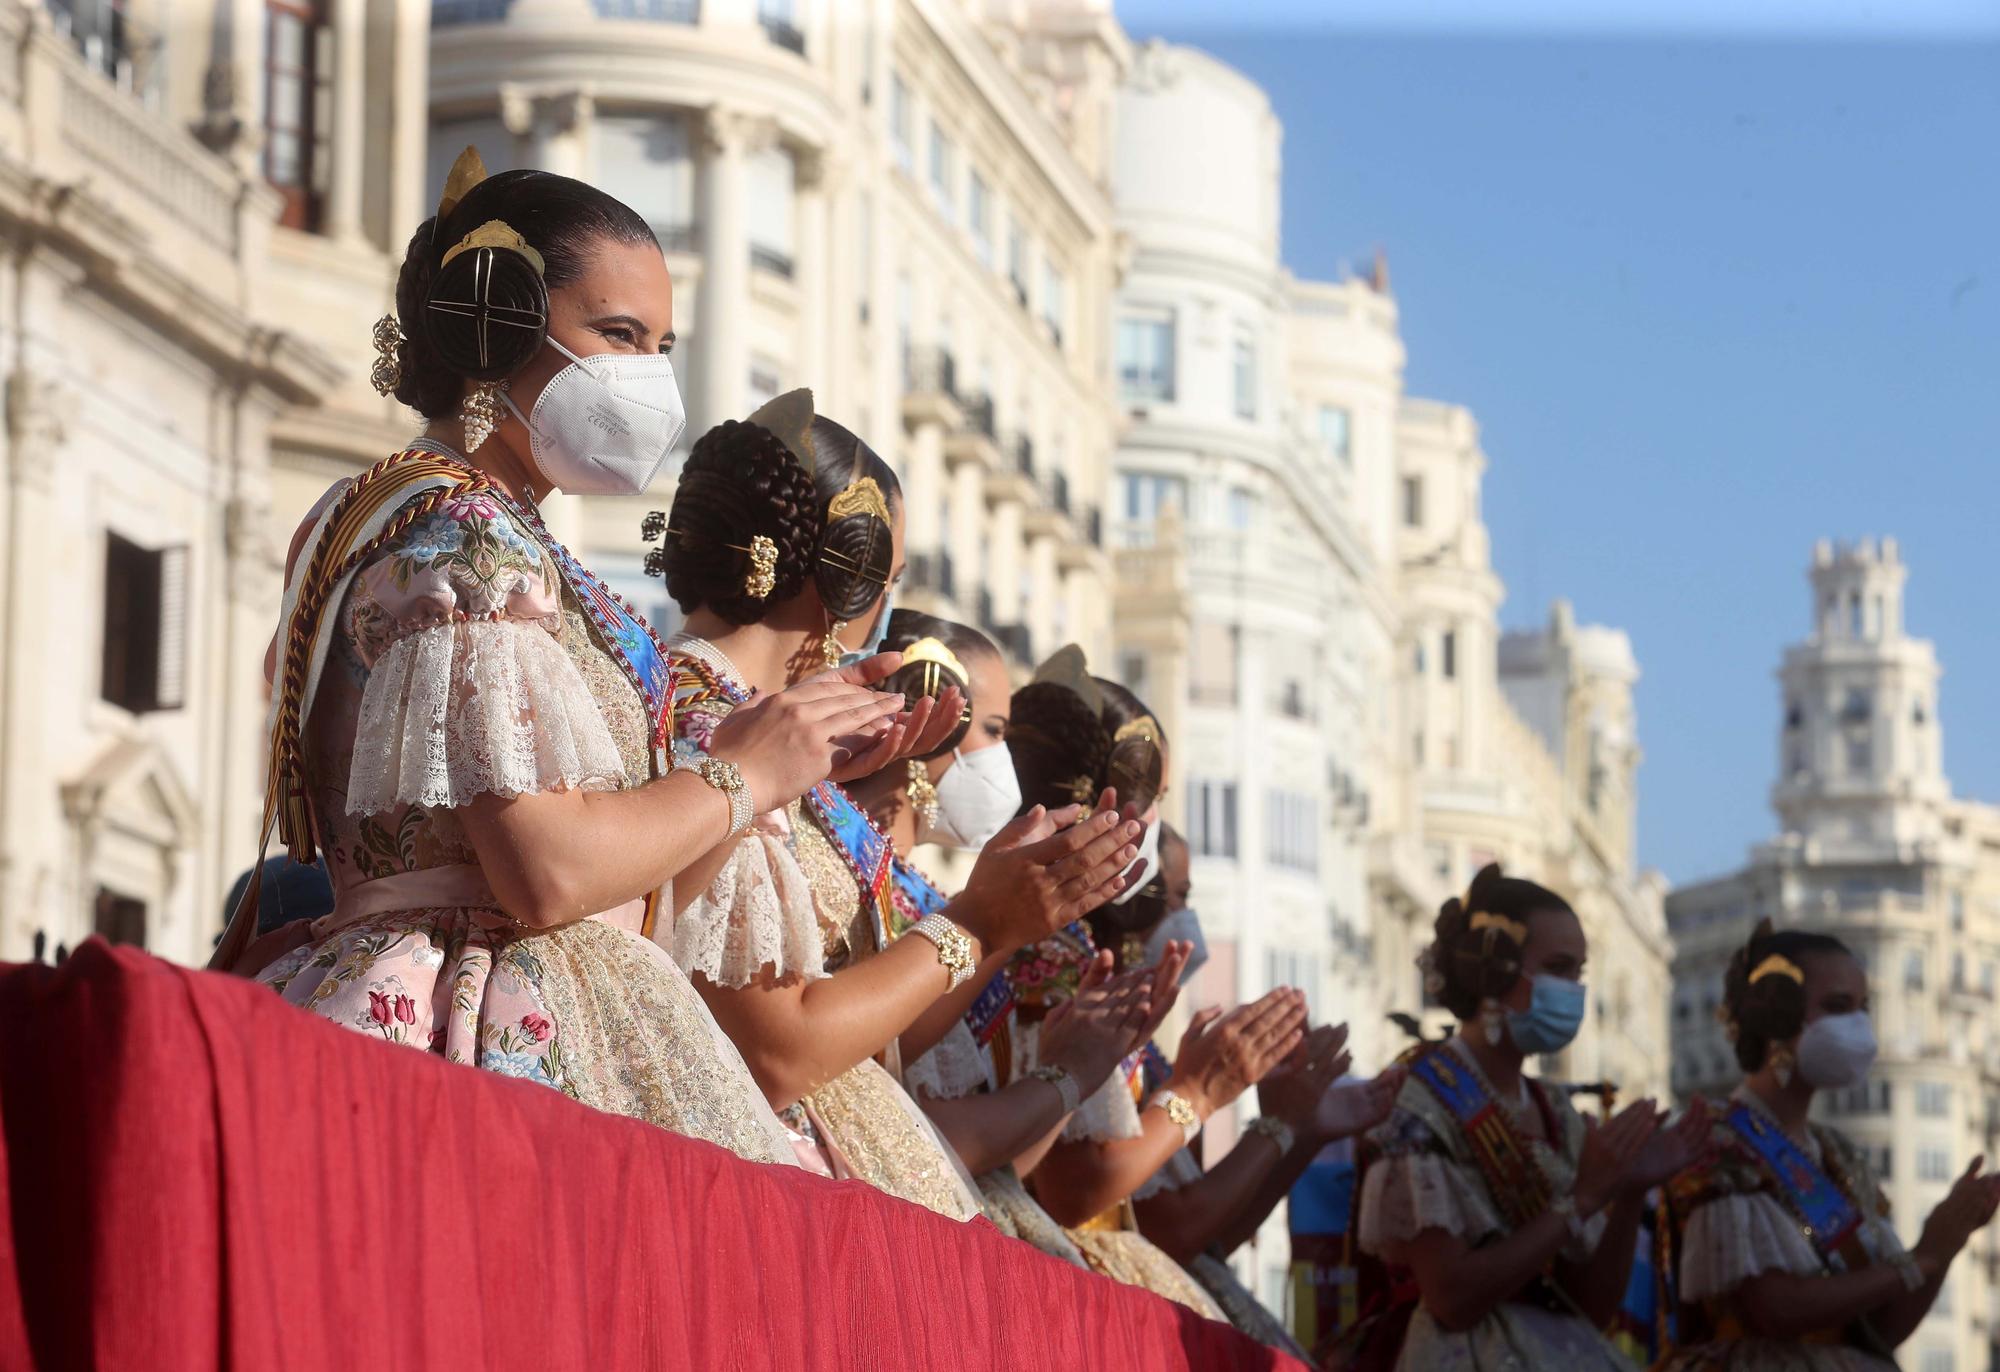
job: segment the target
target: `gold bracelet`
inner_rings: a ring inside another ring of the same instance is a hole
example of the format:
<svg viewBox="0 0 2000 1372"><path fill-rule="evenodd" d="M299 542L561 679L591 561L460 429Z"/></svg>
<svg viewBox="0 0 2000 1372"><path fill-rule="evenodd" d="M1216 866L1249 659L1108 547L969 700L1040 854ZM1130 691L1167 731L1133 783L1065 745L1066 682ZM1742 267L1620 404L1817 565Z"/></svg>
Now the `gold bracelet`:
<svg viewBox="0 0 2000 1372"><path fill-rule="evenodd" d="M1173 1123L1180 1127L1185 1145L1191 1143L1202 1127L1202 1122L1198 1113L1190 1102L1175 1092L1163 1089L1155 1094L1149 1103L1163 1109Z"/></svg>

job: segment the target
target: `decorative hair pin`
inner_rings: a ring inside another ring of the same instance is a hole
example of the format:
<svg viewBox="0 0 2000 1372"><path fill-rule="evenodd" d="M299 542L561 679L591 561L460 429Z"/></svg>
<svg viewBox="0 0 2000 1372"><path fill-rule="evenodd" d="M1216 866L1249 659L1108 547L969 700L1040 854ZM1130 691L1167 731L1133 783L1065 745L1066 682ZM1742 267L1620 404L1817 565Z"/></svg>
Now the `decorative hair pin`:
<svg viewBox="0 0 2000 1372"><path fill-rule="evenodd" d="M1799 984L1803 984L1803 972L1796 963L1779 954L1772 954L1763 959L1749 975L1746 984L1752 985L1769 976L1780 976Z"/></svg>
<svg viewBox="0 0 2000 1372"><path fill-rule="evenodd" d="M776 578L777 546L769 536L759 534L753 536L748 545L720 544L716 546L746 554L750 562L742 584L743 594L754 600L764 600L775 590ZM649 542L667 535L682 539L691 537L685 531L667 527L661 512L651 512L642 520L642 537ZM650 574L664 575L664 556L659 549L648 554L646 571ZM699 542L702 536L694 535Z"/></svg>
<svg viewBox="0 0 2000 1372"><path fill-rule="evenodd" d="M933 636L925 636L916 640L900 651L906 667L923 664L927 669L923 677L923 688L926 694L935 693L941 684L938 678L940 670L950 672L962 683L970 683L970 675L960 659L940 640Z"/></svg>
<svg viewBox="0 0 2000 1372"><path fill-rule="evenodd" d="M1134 738L1159 746L1163 733L1155 718L1150 714L1142 714L1118 727L1114 734L1114 744L1126 742Z"/></svg>
<svg viewBox="0 0 2000 1372"><path fill-rule="evenodd" d="M378 394L385 396L392 394L400 383L402 374L400 351L406 339L397 316L393 312L383 315L374 325L372 335L377 357L370 370L370 382Z"/></svg>
<svg viewBox="0 0 2000 1372"><path fill-rule="evenodd" d="M857 476L847 487L835 495L828 508L826 518L828 525L854 515L870 515L886 525L890 523L890 513L882 489L872 477Z"/></svg>
<svg viewBox="0 0 2000 1372"><path fill-rule="evenodd" d="M1528 930L1525 924L1517 920L1490 912L1478 911L1471 915L1468 924L1469 932L1475 933L1490 929L1506 935L1518 944L1525 944L1528 937Z"/></svg>
<svg viewBox="0 0 2000 1372"><path fill-rule="evenodd" d="M455 245L445 252L439 263L440 269L465 252L484 247L514 252L529 261L539 275L546 276L546 266L542 255L520 234L502 220L490 220L468 233Z"/></svg>

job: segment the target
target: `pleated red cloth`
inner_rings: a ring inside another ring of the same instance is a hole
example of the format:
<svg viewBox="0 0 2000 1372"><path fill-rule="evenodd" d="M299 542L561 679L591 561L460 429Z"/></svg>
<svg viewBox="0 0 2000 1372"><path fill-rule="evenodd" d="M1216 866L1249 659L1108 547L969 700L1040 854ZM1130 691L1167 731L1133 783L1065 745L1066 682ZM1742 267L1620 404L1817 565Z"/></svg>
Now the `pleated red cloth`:
<svg viewBox="0 0 2000 1372"><path fill-rule="evenodd" d="M0 1368L283 1368L291 1372L432 1369L783 1369L1300 1368L1296 1363L1167 1301L1065 1266L983 1223L956 1224L865 1187L743 1161L718 1147L584 1108L546 1087L500 1077L336 1027L241 979L196 972L92 940L60 967L0 967L0 1207Z"/></svg>

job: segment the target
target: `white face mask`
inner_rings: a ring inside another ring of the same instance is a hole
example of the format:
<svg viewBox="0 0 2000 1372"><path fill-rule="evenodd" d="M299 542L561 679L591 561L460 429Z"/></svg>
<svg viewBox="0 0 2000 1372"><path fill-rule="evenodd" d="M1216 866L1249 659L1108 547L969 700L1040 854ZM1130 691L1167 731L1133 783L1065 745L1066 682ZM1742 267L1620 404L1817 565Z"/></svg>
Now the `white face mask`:
<svg viewBox="0 0 2000 1372"><path fill-rule="evenodd" d="M1138 856L1123 874L1128 884L1110 902L1113 906L1127 904L1158 874L1161 864L1159 849L1163 820L1157 815L1146 827L1140 841Z"/></svg>
<svg viewBox="0 0 2000 1372"><path fill-rule="evenodd" d="M1806 1082L1816 1088L1843 1088L1857 1084L1866 1076L1877 1055L1878 1045L1869 1014L1856 1011L1843 1014L1822 1016L1807 1026L1800 1038L1795 1054L1799 1073Z"/></svg>
<svg viewBox="0 0 2000 1372"><path fill-rule="evenodd" d="M1191 907L1184 907L1168 914L1146 941L1146 964L1155 967L1164 955L1168 941L1186 941L1193 945L1189 959L1183 968L1179 984L1184 984L1209 957L1198 915Z"/></svg>
<svg viewBox="0 0 2000 1372"><path fill-rule="evenodd" d="M929 825L921 826L918 842L934 842L971 851L982 848L1019 812L1021 794L1008 747L1003 741L968 753L954 751L954 760L936 784L937 802L936 817Z"/></svg>
<svg viewBox="0 0 2000 1372"><path fill-rule="evenodd" d="M580 358L551 336L547 343L572 361L547 382L529 415L523 415L506 391L501 392L506 405L529 430L532 458L544 477L558 490L572 494L632 495L647 489L684 433L687 419L668 355L603 353Z"/></svg>

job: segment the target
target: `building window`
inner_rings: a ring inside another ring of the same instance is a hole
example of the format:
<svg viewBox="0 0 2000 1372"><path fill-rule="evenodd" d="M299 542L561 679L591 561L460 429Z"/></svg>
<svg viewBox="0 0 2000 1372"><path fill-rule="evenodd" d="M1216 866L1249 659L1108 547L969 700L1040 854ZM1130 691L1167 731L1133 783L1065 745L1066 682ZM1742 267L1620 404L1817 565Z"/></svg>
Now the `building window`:
<svg viewBox="0 0 2000 1372"><path fill-rule="evenodd" d="M1250 336L1240 334L1235 340L1233 356L1235 413L1240 419L1254 420L1257 416L1257 371L1255 342Z"/></svg>
<svg viewBox="0 0 2000 1372"><path fill-rule="evenodd" d="M1894 1151L1890 1145L1883 1145L1872 1150L1870 1154L1872 1164L1876 1172L1877 1180L1885 1186L1892 1183L1894 1174Z"/></svg>
<svg viewBox="0 0 2000 1372"><path fill-rule="evenodd" d="M956 207L953 180L955 153L953 146L940 125L933 120L929 133L929 176L933 197L941 214L950 222L956 219Z"/></svg>
<svg viewBox="0 0 2000 1372"><path fill-rule="evenodd" d="M1952 1164L1949 1150L1936 1147L1920 1147L1917 1153L1917 1174L1919 1180L1933 1182L1948 1181L1952 1179Z"/></svg>
<svg viewBox="0 0 2000 1372"><path fill-rule="evenodd" d="M768 149L746 159L745 205L750 257L754 267L789 279L793 275L793 216L796 168L791 153L782 147Z"/></svg>
<svg viewBox="0 0 2000 1372"><path fill-rule="evenodd" d="M1288 949L1271 948L1266 951L1266 991L1290 987L1303 992L1307 1000L1309 1022L1318 1022L1318 995L1320 978L1319 961L1315 954Z"/></svg>
<svg viewBox="0 0 2000 1372"><path fill-rule="evenodd" d="M1132 472L1123 476L1125 518L1132 523L1153 524L1167 508L1184 514L1186 506L1186 484L1181 477L1156 473Z"/></svg>
<svg viewBox="0 0 2000 1372"><path fill-rule="evenodd" d="M1923 991L1925 984L1925 969L1923 952L1913 949L1906 952L1904 966L1904 978L1906 991Z"/></svg>
<svg viewBox="0 0 2000 1372"><path fill-rule="evenodd" d="M265 178L283 197L279 222L288 227L313 231L320 226L329 170L331 38L319 0L266 0Z"/></svg>
<svg viewBox="0 0 2000 1372"><path fill-rule="evenodd" d="M1254 492L1242 487L1232 487L1227 492L1225 510L1226 524L1232 531L1247 532L1254 524L1256 499Z"/></svg>
<svg viewBox="0 0 2000 1372"><path fill-rule="evenodd" d="M1118 661L1119 680L1135 695L1143 699L1147 697L1149 682L1148 657L1143 651L1125 650L1119 654Z"/></svg>
<svg viewBox="0 0 2000 1372"><path fill-rule="evenodd" d="M1309 874L1317 872L1317 808L1313 797L1301 794L1274 789L1267 792L1265 824L1267 840L1266 859L1274 866Z"/></svg>
<svg viewBox="0 0 2000 1372"><path fill-rule="evenodd" d="M1044 260L1042 316L1057 346L1061 347L1065 338L1067 315L1067 285L1065 275L1053 260Z"/></svg>
<svg viewBox="0 0 2000 1372"><path fill-rule="evenodd" d="M101 692L103 699L134 713L179 709L183 702L188 550L185 544L151 550L113 534L108 534L105 570Z"/></svg>
<svg viewBox="0 0 2000 1372"><path fill-rule="evenodd" d="M1351 414L1346 408L1322 404L1318 411L1318 425L1320 440L1328 452L1342 462L1347 463L1351 461Z"/></svg>
<svg viewBox="0 0 2000 1372"><path fill-rule="evenodd" d="M1231 858L1237 857L1237 796L1235 783L1198 781L1193 784L1188 811L1190 848L1196 855Z"/></svg>
<svg viewBox="0 0 2000 1372"><path fill-rule="evenodd" d="M1408 528L1421 528L1424 522L1422 478L1417 476L1405 476L1402 481L1403 524Z"/></svg>
<svg viewBox="0 0 2000 1372"><path fill-rule="evenodd" d="M1917 1113L1922 1116L1938 1118L1947 1117L1950 1111L1950 1089L1944 1083L1921 1081L1915 1087Z"/></svg>
<svg viewBox="0 0 2000 1372"><path fill-rule="evenodd" d="M1845 739L1845 752L1846 766L1850 775L1858 776L1867 774L1872 769L1872 745L1866 731L1849 733Z"/></svg>
<svg viewBox="0 0 2000 1372"><path fill-rule="evenodd" d="M1871 697L1867 691L1857 688L1847 691L1842 707L1841 718L1844 723L1853 724L1870 722L1873 713Z"/></svg>
<svg viewBox="0 0 2000 1372"><path fill-rule="evenodd" d="M1026 233L1019 221L1010 217L1008 236L1008 276L1019 303L1024 309L1029 303L1027 268L1028 249Z"/></svg>
<svg viewBox="0 0 2000 1372"><path fill-rule="evenodd" d="M1452 630L1445 630L1441 637L1440 644L1440 668L1442 676L1447 679L1455 679L1457 674L1456 633Z"/></svg>
<svg viewBox="0 0 2000 1372"><path fill-rule="evenodd" d="M890 135L895 163L906 174L913 172L912 113L910 90L899 72L892 75L889 107Z"/></svg>
<svg viewBox="0 0 2000 1372"><path fill-rule="evenodd" d="M972 237L976 257L982 266L990 268L993 263L992 218L991 193L987 182L976 169L970 173L968 187L968 224Z"/></svg>
<svg viewBox="0 0 2000 1372"><path fill-rule="evenodd" d="M145 947L147 906L142 900L120 895L106 888L99 887L95 899L95 932L108 943Z"/></svg>
<svg viewBox="0 0 2000 1372"><path fill-rule="evenodd" d="M1175 320L1170 314L1164 317L1125 317L1118 322L1117 359L1121 392L1127 401L1172 401L1175 397Z"/></svg>
<svg viewBox="0 0 2000 1372"><path fill-rule="evenodd" d="M603 184L621 186L621 197L650 224L665 251L688 251L694 249L694 174L688 122L679 116L599 113L591 124L597 178Z"/></svg>

